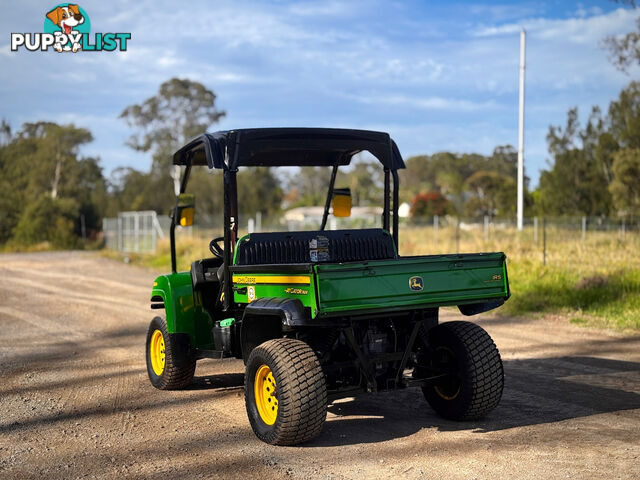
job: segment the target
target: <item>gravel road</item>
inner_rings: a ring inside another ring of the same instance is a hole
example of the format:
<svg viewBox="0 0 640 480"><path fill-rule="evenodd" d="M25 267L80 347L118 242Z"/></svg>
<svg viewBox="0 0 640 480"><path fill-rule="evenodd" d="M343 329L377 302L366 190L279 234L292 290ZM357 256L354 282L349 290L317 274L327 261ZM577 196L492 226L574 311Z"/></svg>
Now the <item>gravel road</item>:
<svg viewBox="0 0 640 480"><path fill-rule="evenodd" d="M505 390L501 405L484 421L457 423L438 418L424 401L418 389L360 397L331 405L323 434L313 442L297 447L271 447L255 439L244 411L242 361L201 361L191 389L173 392L155 390L148 381L144 361L145 331L153 315L148 302L154 272L75 251L0 255L0 478L145 478L160 475L166 478L357 479L398 478L471 479L640 478L640 336L629 336L575 327L555 318L526 319L487 315L476 320L490 333L501 351L506 373ZM457 318L453 312L443 314L444 321Z"/></svg>

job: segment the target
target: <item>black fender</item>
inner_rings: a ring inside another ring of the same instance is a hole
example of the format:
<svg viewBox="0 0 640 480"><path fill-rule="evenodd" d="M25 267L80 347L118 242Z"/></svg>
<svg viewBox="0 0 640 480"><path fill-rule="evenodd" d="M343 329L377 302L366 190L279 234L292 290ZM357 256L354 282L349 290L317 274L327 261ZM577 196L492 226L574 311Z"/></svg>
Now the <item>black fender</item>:
<svg viewBox="0 0 640 480"><path fill-rule="evenodd" d="M173 351L175 364L180 368L186 368L190 363L194 357L195 353L191 347L191 343L189 334L183 333L168 333L170 345Z"/></svg>
<svg viewBox="0 0 640 480"><path fill-rule="evenodd" d="M242 355L245 363L252 349L268 340L281 337L283 328L305 325L309 322L308 313L299 299L291 298L261 298L254 301L245 307L241 324L240 336Z"/></svg>
<svg viewBox="0 0 640 480"><path fill-rule="evenodd" d="M299 299L293 298L260 298L247 305L244 311L243 320L243 325L245 317L252 316L260 317L267 316L278 316L281 320L283 326L296 326L308 324L308 319L303 304Z"/></svg>
<svg viewBox="0 0 640 480"><path fill-rule="evenodd" d="M470 316L486 312L499 307L504 304L504 299L480 303L457 305L461 313L466 316Z"/></svg>

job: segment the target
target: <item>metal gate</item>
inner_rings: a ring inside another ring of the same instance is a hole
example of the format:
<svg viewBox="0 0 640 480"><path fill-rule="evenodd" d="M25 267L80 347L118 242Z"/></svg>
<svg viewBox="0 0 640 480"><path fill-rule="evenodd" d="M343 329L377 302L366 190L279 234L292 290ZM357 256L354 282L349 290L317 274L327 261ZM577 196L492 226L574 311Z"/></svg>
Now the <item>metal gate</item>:
<svg viewBox="0 0 640 480"><path fill-rule="evenodd" d="M129 212L120 212L117 218L103 218L103 230L106 248L128 253L135 252L144 253L155 252L158 238L163 238L165 235L161 223L168 223L169 219L161 216L160 220L155 211L133 211Z"/></svg>

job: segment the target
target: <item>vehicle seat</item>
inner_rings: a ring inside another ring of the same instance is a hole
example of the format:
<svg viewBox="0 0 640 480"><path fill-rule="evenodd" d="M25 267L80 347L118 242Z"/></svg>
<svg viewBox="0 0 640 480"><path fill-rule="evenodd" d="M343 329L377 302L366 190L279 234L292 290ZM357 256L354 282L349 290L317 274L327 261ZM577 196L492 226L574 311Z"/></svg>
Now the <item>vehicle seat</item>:
<svg viewBox="0 0 640 480"><path fill-rule="evenodd" d="M237 265L243 265L306 263L336 263L375 260L392 259L396 257L396 252L391 234L382 229L361 229L357 230L341 230L267 233L254 233L242 238L238 245Z"/></svg>
<svg viewBox="0 0 640 480"><path fill-rule="evenodd" d="M205 285L217 282L222 282L223 278L223 260L215 257L194 261L191 265L191 270L190 268L192 283L194 291L201 290Z"/></svg>

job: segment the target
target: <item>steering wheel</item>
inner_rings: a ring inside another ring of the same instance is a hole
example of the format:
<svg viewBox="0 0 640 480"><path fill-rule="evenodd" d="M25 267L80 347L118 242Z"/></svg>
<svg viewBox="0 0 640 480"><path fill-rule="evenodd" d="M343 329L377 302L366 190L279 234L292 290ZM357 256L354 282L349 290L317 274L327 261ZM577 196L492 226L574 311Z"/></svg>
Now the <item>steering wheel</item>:
<svg viewBox="0 0 640 480"><path fill-rule="evenodd" d="M215 257L223 259L223 248L217 243L224 240L224 239L223 235L222 237L217 237L211 240L209 244L209 250Z"/></svg>

